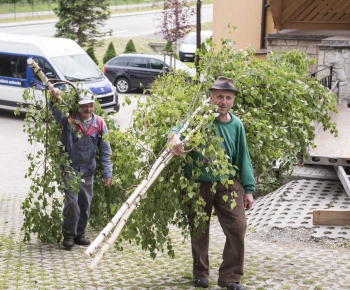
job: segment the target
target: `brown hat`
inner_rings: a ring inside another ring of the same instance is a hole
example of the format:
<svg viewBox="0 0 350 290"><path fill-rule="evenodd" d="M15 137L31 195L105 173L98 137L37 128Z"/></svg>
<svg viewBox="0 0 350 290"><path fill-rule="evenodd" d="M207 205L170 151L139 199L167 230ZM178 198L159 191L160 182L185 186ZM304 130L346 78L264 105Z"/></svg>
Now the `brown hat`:
<svg viewBox="0 0 350 290"><path fill-rule="evenodd" d="M209 90L224 90L231 91L237 94L240 92L235 88L235 87L232 79L223 76L219 76L216 80L213 85Z"/></svg>

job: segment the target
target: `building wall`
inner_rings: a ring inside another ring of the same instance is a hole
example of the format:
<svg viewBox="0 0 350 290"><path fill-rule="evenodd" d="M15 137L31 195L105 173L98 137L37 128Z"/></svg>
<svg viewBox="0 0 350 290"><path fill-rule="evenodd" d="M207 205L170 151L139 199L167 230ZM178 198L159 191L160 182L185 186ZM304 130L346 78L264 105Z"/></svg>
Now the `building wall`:
<svg viewBox="0 0 350 290"><path fill-rule="evenodd" d="M309 68L309 73L318 71L317 78L321 79L327 76L330 72L329 67L333 66L332 88L338 80L339 84L339 91L337 91L339 98L346 101L350 101L350 31L315 31L283 30L282 32L269 35L268 38L268 51L280 51L285 52L293 49L301 52L305 52L308 57L317 59L317 62L314 66Z"/></svg>
<svg viewBox="0 0 350 290"><path fill-rule="evenodd" d="M334 66L334 74L333 83L336 79L339 83L339 98L350 102L350 37L331 37L321 41L321 44L319 45L318 66L319 70L330 66Z"/></svg>
<svg viewBox="0 0 350 290"><path fill-rule="evenodd" d="M284 38L285 34L277 33L268 36L268 45L267 47L269 52L272 51L280 51L284 53L291 50L295 50L299 52L303 52L307 54L307 56L311 58L318 59L319 47L318 47L322 39L310 37L289 37ZM318 70L318 65L316 64L309 68L309 73L314 72Z"/></svg>
<svg viewBox="0 0 350 290"><path fill-rule="evenodd" d="M265 43L263 49L260 45L263 0L213 0L213 38L219 50L221 47L221 38L227 38L236 42L236 49L243 49L250 45L256 48L258 59L264 59L268 51L274 51L278 50L284 52L294 49L300 52L304 52L310 57L315 58L319 61L315 66L308 68L311 73L332 65L334 66L334 75L333 82L339 81L339 98L343 99L350 100L350 30L337 31L323 30L286 30L278 31L274 29L274 25L270 8L267 8L266 18ZM228 25L237 26L237 31L228 34ZM321 72L318 77L322 77Z"/></svg>
<svg viewBox="0 0 350 290"><path fill-rule="evenodd" d="M213 38L219 49L221 48L221 39L225 38L231 39L236 42L236 49L243 49L250 45L254 47L258 51L260 48L261 23L262 17L262 0L213 0ZM270 8L267 8L266 23L266 36L270 33L277 32L273 27L273 23ZM228 29L228 25L236 26L238 30L230 34L227 33Z"/></svg>

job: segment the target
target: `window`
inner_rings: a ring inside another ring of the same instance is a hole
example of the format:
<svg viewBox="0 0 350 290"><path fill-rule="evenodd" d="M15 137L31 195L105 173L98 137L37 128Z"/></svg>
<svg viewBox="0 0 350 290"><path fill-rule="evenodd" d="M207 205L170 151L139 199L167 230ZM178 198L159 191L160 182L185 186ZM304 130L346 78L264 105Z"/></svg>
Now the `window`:
<svg viewBox="0 0 350 290"><path fill-rule="evenodd" d="M56 76L57 79L58 77L56 75L54 70L47 60L46 60L42 58L37 57L33 57L33 59L38 65L42 70L42 72L46 75L48 73L50 73ZM33 76L37 79L35 80L41 81L39 77L36 75Z"/></svg>
<svg viewBox="0 0 350 290"><path fill-rule="evenodd" d="M129 66L143 68L147 68L147 62L148 62L146 58L136 57L134 58L132 58L130 62Z"/></svg>
<svg viewBox="0 0 350 290"><path fill-rule="evenodd" d="M74 82L79 81L90 81L93 79L97 80L98 79L102 79L104 78L103 74L99 68L90 57L86 54L78 54L76 55L69 55L54 57L51 58L52 63L53 63L59 72L63 75L66 80Z"/></svg>
<svg viewBox="0 0 350 290"><path fill-rule="evenodd" d="M184 43L189 44L196 44L196 34L190 34L184 39Z"/></svg>
<svg viewBox="0 0 350 290"><path fill-rule="evenodd" d="M129 58L127 57L119 57L115 59L110 62L109 64L115 66L127 66L128 62L129 62Z"/></svg>
<svg viewBox="0 0 350 290"><path fill-rule="evenodd" d="M25 56L21 56L4 54L0 54L0 76L4 77L17 78L26 79L27 63L27 59Z"/></svg>
<svg viewBox="0 0 350 290"><path fill-rule="evenodd" d="M152 69L163 70L163 62L157 59L151 59L149 60L150 64L150 68Z"/></svg>

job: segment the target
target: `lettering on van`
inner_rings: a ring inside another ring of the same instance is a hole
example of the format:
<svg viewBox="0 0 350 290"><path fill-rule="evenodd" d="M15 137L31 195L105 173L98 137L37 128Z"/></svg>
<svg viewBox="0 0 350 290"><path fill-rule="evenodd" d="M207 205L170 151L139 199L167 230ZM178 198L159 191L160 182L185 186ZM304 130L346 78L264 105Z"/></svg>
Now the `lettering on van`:
<svg viewBox="0 0 350 290"><path fill-rule="evenodd" d="M3 78L0 78L0 84L8 85L17 86L21 86L21 81L15 80L11 80Z"/></svg>

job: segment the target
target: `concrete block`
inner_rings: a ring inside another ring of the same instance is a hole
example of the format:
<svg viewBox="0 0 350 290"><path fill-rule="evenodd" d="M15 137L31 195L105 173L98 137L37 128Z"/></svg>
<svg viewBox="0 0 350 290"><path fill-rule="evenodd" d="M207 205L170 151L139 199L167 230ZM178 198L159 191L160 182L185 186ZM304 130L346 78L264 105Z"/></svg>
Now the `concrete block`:
<svg viewBox="0 0 350 290"><path fill-rule="evenodd" d="M313 55L318 56L318 52L319 50L317 46L313 45L312 45L306 48L308 49L306 51L307 55Z"/></svg>
<svg viewBox="0 0 350 290"><path fill-rule="evenodd" d="M273 39L272 41L271 39L271 44L275 46L286 46L287 44L286 40L282 39Z"/></svg>
<svg viewBox="0 0 350 290"><path fill-rule="evenodd" d="M339 52L332 50L330 50L325 52L325 63L323 63L327 66L333 65L336 61L337 56L336 56Z"/></svg>
<svg viewBox="0 0 350 290"><path fill-rule="evenodd" d="M348 59L350 59L350 49L343 49L342 52L343 58L347 60Z"/></svg>
<svg viewBox="0 0 350 290"><path fill-rule="evenodd" d="M324 65L325 51L321 50L319 50L318 53L318 64L319 66Z"/></svg>
<svg viewBox="0 0 350 290"><path fill-rule="evenodd" d="M298 44L298 40L286 40L286 45L289 46L297 46Z"/></svg>

